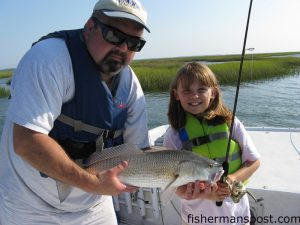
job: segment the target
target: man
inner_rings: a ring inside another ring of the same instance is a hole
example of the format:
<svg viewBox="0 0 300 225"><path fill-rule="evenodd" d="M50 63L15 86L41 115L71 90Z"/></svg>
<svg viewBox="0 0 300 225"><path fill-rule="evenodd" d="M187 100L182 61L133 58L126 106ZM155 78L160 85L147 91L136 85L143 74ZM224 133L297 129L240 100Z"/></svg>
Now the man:
<svg viewBox="0 0 300 225"><path fill-rule="evenodd" d="M2 136L0 156L0 220L2 225L11 224L111 224L117 224L111 196L124 192L132 192L136 188L124 185L116 176L128 166L127 161L109 170L95 175L87 172L78 163L95 151L126 142L135 144L142 149L148 147L147 120L144 95L135 74L128 65L132 60L135 53L141 50L146 41L142 38L144 28L149 31L146 25L147 14L138 0L100 0L96 3L91 17L82 29L57 32L47 35L34 44L21 60L15 72L11 86L11 100ZM67 195L61 196L60 188L67 185L74 187Z"/></svg>

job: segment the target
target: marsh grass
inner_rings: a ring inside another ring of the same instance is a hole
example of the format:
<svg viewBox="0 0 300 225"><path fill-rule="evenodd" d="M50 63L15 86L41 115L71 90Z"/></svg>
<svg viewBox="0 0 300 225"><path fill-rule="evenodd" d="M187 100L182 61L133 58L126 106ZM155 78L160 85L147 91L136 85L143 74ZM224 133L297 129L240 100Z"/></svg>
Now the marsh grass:
<svg viewBox="0 0 300 225"><path fill-rule="evenodd" d="M5 78L11 77L13 73L14 69L6 69L4 70L0 70L0 79Z"/></svg>
<svg viewBox="0 0 300 225"><path fill-rule="evenodd" d="M179 68L185 64L192 61L203 62L225 62L218 64L208 64L208 65L216 75L221 85L235 85L237 81L241 57L240 55L222 55L218 56L197 56L185 57L169 58L140 60L134 60L131 64L131 66L134 70L141 84L144 91L168 91L170 83L174 78ZM300 68L300 57L285 57L294 54L300 54L300 52L287 52L283 53L273 53L253 54L253 63L252 60L252 54L245 54L241 82L254 82L260 80L264 80L277 78L289 75L299 74ZM8 69L6 70L0 70L0 79L3 78L11 77L14 69ZM10 94L5 90L0 90L0 97L6 97ZM10 84L10 80L8 80L8 85Z"/></svg>
<svg viewBox="0 0 300 225"><path fill-rule="evenodd" d="M179 68L185 64L192 61L203 62L201 61L216 62L225 62L218 64L207 64L216 75L221 85L235 85L237 81L240 65L240 56L236 55L228 55L226 56L184 57L180 58L157 59L147 60L136 60L131 65L138 77L144 91L168 91L170 83L174 78ZM270 57L273 56L282 56L291 54L293 53L274 53L272 54L254 54L252 63L252 55L246 55L244 59L241 82L253 82L263 80L278 78L284 76L297 74L300 70L300 57Z"/></svg>
<svg viewBox="0 0 300 225"><path fill-rule="evenodd" d="M181 66L182 64L178 62L166 61L165 62L161 62L155 63L156 62L143 63L141 64L137 63L132 64L132 66L139 79L140 82L144 90L149 91L167 91L169 88L170 82L174 77L174 75Z"/></svg>
<svg viewBox="0 0 300 225"><path fill-rule="evenodd" d="M12 69L6 69L4 70L0 70L0 79L7 78L11 78L12 75L14 70ZM0 98L5 98L9 96L10 94L10 93L9 89L2 87L0 87ZM7 83L5 84L10 85L11 79L8 79Z"/></svg>
<svg viewBox="0 0 300 225"><path fill-rule="evenodd" d="M280 59L276 58L272 59L260 60L253 60L253 66L251 61L244 61L242 73L241 82L251 82L261 80L265 80L274 78L278 78L287 75L291 75L297 73L300 67L300 59L294 62L293 58L282 58ZM221 85L222 84L230 85L237 82L238 75L240 66L239 62L233 62L235 63L214 64L209 66L216 75Z"/></svg>
<svg viewBox="0 0 300 225"><path fill-rule="evenodd" d="M10 91L6 88L0 87L0 98L4 98L9 97L10 93Z"/></svg>

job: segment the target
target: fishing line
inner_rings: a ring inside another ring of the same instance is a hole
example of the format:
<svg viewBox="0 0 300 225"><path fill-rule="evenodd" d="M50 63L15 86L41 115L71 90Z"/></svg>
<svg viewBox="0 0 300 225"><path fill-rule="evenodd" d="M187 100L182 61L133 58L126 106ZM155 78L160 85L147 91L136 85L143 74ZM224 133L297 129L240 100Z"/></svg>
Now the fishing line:
<svg viewBox="0 0 300 225"><path fill-rule="evenodd" d="M172 200L170 202L177 214L181 217L181 214L174 204Z"/></svg>
<svg viewBox="0 0 300 225"><path fill-rule="evenodd" d="M292 134L296 134L294 132L290 131L290 139L291 143L296 151L297 151L297 152L300 156L300 148L299 150L293 140Z"/></svg>
<svg viewBox="0 0 300 225"><path fill-rule="evenodd" d="M243 46L241 58L240 63L238 78L234 103L232 115L231 123L228 141L226 155L225 160L222 165L224 170L224 175L223 173L221 182L223 182L224 183L226 178L228 174L229 166L229 159L230 143L232 138L233 128L236 111L237 104L239 92L241 78L243 66L244 57L245 53L248 30L251 12L252 4L253 0L250 0L249 10L248 11L248 15L245 33ZM223 201L217 201L216 204L218 207L222 206Z"/></svg>

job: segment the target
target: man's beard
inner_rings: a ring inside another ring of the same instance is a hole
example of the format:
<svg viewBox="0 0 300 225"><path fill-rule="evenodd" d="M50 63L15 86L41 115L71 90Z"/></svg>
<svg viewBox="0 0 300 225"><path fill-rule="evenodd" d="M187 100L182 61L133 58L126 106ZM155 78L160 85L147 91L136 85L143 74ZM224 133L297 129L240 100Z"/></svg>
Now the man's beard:
<svg viewBox="0 0 300 225"><path fill-rule="evenodd" d="M121 52L117 50L113 50L113 51L108 52L104 58L101 61L97 62L98 68L101 72L107 75L113 76L119 73L125 66L126 58L127 58L127 54L123 52ZM122 59L119 61L114 60L112 57L113 55L118 56Z"/></svg>

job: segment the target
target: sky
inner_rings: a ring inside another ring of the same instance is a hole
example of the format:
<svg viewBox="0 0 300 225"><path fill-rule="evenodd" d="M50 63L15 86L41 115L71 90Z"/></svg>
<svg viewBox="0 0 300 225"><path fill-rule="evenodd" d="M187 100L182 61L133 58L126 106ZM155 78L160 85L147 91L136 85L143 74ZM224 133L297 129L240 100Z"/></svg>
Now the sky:
<svg viewBox="0 0 300 225"><path fill-rule="evenodd" d="M144 32L144 38L148 41L142 51L136 54L135 59L146 59L172 57L213 55L242 54L242 49L250 0L141 0L148 13L147 25L152 33ZM0 69L15 68L22 57L30 47L33 42L48 33L59 30L82 28L92 12L96 0L0 0ZM300 0L253 0L247 43L246 48L254 48L254 51L246 51L247 54L277 52L300 51Z"/></svg>

